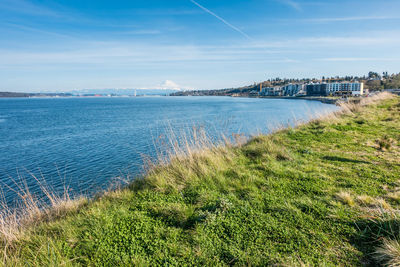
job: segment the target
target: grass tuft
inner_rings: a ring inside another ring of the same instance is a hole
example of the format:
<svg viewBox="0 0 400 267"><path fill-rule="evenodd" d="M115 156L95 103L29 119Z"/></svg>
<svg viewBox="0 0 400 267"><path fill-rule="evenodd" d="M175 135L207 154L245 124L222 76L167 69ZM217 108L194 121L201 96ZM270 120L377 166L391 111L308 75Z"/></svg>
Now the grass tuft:
<svg viewBox="0 0 400 267"><path fill-rule="evenodd" d="M379 244L376 248L374 252L374 258L377 262L384 266L400 266L400 245L399 241L400 235L400 215L398 210L394 211L389 211L381 210L380 214L378 214L376 218L371 220L373 224L373 227L377 228L375 231L375 238L379 240Z"/></svg>
<svg viewBox="0 0 400 267"><path fill-rule="evenodd" d="M394 140L387 135L385 135L381 138L376 140L376 142L378 145L380 150L383 151L390 150L393 144L394 144Z"/></svg>
<svg viewBox="0 0 400 267"><path fill-rule="evenodd" d="M15 182L19 190L17 193L19 201L16 207L9 207L4 197L1 197L0 206L0 244L4 249L4 257L3 261L8 259L8 250L14 250L20 240L23 240L30 229L46 222L50 222L64 217L69 214L77 211L81 208L88 204L88 199L83 196L73 199L70 196L68 187L64 187L64 192L60 195L55 194L51 187L47 185L45 181L36 177L32 173L32 177L36 180L41 191L47 198L43 200L39 200L31 192L25 182L21 180L20 183Z"/></svg>
<svg viewBox="0 0 400 267"><path fill-rule="evenodd" d="M355 206L356 202L355 204L354 197L348 192L342 192L344 191L337 193L336 196L337 200L338 200L344 204L345 204L351 207Z"/></svg>
<svg viewBox="0 0 400 267"><path fill-rule="evenodd" d="M392 267L396 267L400 266L400 244L398 240L393 240L383 239L382 244L381 246L377 248L375 254L375 258L380 262L386 266Z"/></svg>
<svg viewBox="0 0 400 267"><path fill-rule="evenodd" d="M400 191L395 191L397 192L392 192L387 195L387 197L391 200L398 202L400 202Z"/></svg>
<svg viewBox="0 0 400 267"><path fill-rule="evenodd" d="M376 200L375 199L375 198L365 195L361 195L363 196L357 196L357 198L356 199L359 204L363 206L372 206L374 205Z"/></svg>

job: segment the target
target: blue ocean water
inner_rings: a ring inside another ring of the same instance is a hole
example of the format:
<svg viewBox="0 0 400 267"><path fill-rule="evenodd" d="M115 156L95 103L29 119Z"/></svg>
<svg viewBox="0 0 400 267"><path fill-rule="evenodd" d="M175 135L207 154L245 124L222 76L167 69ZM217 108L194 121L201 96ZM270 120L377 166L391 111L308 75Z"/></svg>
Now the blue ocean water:
<svg viewBox="0 0 400 267"><path fill-rule="evenodd" d="M182 129L189 131L192 127L203 127L215 140L223 134L229 137L233 132L248 135L259 133L267 133L276 126L292 124L294 120L308 120L315 115L336 110L337 106L324 104L316 101L277 99L237 98L223 97L138 97L134 98L40 98L20 99L14 98L0 99L0 186L7 201L11 203L16 199L17 184L21 180L25 181L31 191L41 197L41 193L37 182L32 176L42 179L56 191L62 192L65 186L69 187L73 194L91 194L106 189L114 178L120 176L134 176L142 172L143 155L154 157L157 150L157 139L167 136L171 129L178 135L182 133Z"/></svg>

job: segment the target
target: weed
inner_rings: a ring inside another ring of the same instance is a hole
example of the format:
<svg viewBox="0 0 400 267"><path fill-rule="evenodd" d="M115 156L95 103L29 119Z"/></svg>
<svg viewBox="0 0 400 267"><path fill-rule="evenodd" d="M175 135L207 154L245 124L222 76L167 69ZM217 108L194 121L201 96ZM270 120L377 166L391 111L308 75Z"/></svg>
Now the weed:
<svg viewBox="0 0 400 267"><path fill-rule="evenodd" d="M365 195L361 195L363 196L357 196L357 198L356 198L358 203L364 206L370 206L374 205L375 201L376 200L372 197Z"/></svg>
<svg viewBox="0 0 400 267"><path fill-rule="evenodd" d="M358 119L354 121L356 122L354 123L360 124L358 125L362 125L366 123L366 120L362 119Z"/></svg>
<svg viewBox="0 0 400 267"><path fill-rule="evenodd" d="M353 196L348 192L340 192L336 194L336 198L341 202L344 204L349 205L351 207L352 207L356 204L355 203Z"/></svg>
<svg viewBox="0 0 400 267"><path fill-rule="evenodd" d="M393 144L394 144L394 140L387 135L385 135L381 138L376 140L376 142L378 145L380 150L383 151L390 150Z"/></svg>
<svg viewBox="0 0 400 267"><path fill-rule="evenodd" d="M395 191L397 192L392 192L387 195L387 197L391 200L398 202L400 202L400 191Z"/></svg>
<svg viewBox="0 0 400 267"><path fill-rule="evenodd" d="M375 256L375 257L378 261L383 263L386 267L387 266L393 267L400 266L400 245L398 240L393 240L383 239L382 245L376 249Z"/></svg>

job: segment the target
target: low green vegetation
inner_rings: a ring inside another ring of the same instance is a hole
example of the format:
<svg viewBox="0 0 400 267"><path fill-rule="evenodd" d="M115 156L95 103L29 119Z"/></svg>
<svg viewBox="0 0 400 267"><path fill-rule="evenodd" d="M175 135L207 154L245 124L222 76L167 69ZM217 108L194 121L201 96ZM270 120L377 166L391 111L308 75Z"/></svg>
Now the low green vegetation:
<svg viewBox="0 0 400 267"><path fill-rule="evenodd" d="M172 265L176 266L195 265L222 266L230 265L327 266L391 265L400 264L400 219L398 211L400 204L400 98L388 95L365 106L347 106L344 112L289 129L282 130L268 136L258 136L241 145L227 145L195 151L174 157L169 164L162 164L151 168L147 176L124 189L109 192L92 201L86 202L60 216L26 226L11 240L3 239L3 263L7 265L48 266L77 266Z"/></svg>

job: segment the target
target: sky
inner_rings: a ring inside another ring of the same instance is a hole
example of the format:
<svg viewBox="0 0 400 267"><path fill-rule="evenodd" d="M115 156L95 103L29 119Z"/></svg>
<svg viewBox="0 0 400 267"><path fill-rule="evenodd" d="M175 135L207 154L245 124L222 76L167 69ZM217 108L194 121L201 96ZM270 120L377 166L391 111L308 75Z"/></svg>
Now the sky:
<svg viewBox="0 0 400 267"><path fill-rule="evenodd" d="M400 0L163 0L15 0L0 0L0 91L31 92L60 92L85 89L124 88L212 89L237 87L277 77L294 78L346 75L363 75L371 71L395 73L400 71Z"/></svg>

